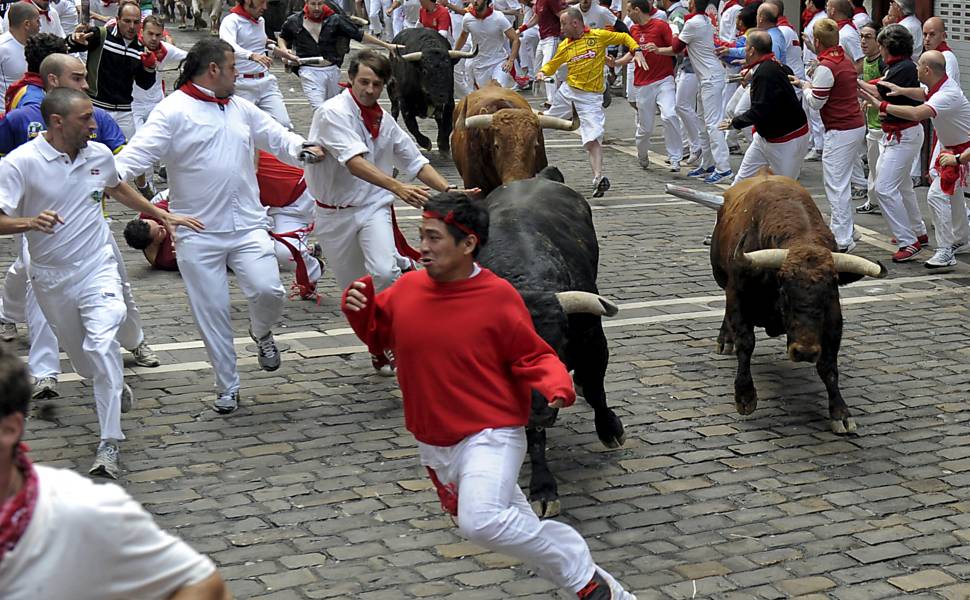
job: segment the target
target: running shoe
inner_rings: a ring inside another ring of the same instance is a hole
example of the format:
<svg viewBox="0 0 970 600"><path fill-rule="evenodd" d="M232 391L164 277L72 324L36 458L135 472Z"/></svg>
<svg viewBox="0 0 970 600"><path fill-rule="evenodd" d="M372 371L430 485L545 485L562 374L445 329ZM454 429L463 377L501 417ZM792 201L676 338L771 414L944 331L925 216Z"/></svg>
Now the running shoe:
<svg viewBox="0 0 970 600"><path fill-rule="evenodd" d="M859 214L875 214L877 215L882 214L879 206L868 201L867 201L861 205L856 207L855 211Z"/></svg>
<svg viewBox="0 0 970 600"><path fill-rule="evenodd" d="M715 184L719 183L724 180L733 177L733 171L729 169L722 172L716 171L708 177L704 179L705 183L710 184Z"/></svg>
<svg viewBox="0 0 970 600"><path fill-rule="evenodd" d="M18 333L16 324L11 322L0 322L0 340L7 342L11 342L17 337Z"/></svg>
<svg viewBox="0 0 970 600"><path fill-rule="evenodd" d="M32 395L32 399L48 399L60 396L56 389L57 385L57 381L56 377L43 377L35 382L34 385Z"/></svg>
<svg viewBox="0 0 970 600"><path fill-rule="evenodd" d="M822 151L817 149L810 149L804 158L804 161L813 162L817 162L821 160L822 156Z"/></svg>
<svg viewBox="0 0 970 600"><path fill-rule="evenodd" d="M123 388L121 394L121 407L120 409L122 413L128 413L132 408L134 406L135 400L132 390L128 384L123 384Z"/></svg>
<svg viewBox="0 0 970 600"><path fill-rule="evenodd" d="M916 254L918 254L922 249L918 241L917 243L908 246L900 247L896 253L892 257L892 261L895 263L907 262L914 259Z"/></svg>
<svg viewBox="0 0 970 600"><path fill-rule="evenodd" d="M924 263L925 268L933 270L943 269L953 267L957 264L952 247L942 247L937 249L932 257Z"/></svg>
<svg viewBox="0 0 970 600"><path fill-rule="evenodd" d="M605 176L600 176L593 179L594 191L591 197L597 198L601 197L610 189L611 185L610 180Z"/></svg>
<svg viewBox="0 0 970 600"><path fill-rule="evenodd" d="M152 368L160 366L160 360L154 351L148 346L147 342L143 341L138 346L130 351L134 358L136 364L140 366Z"/></svg>
<svg viewBox="0 0 970 600"><path fill-rule="evenodd" d="M250 330L250 336L257 345L258 362L261 369L265 371L275 371L280 367L281 359L274 337L271 331L261 338L257 339Z"/></svg>
<svg viewBox="0 0 970 600"><path fill-rule="evenodd" d="M102 440L96 452L96 456L94 462L89 470L89 474L113 479L117 479L120 474L120 469L119 465L120 453L118 445L115 440Z"/></svg>
<svg viewBox="0 0 970 600"><path fill-rule="evenodd" d="M701 166L694 169L688 172L687 177L707 177L715 172L714 166L704 168L706 167Z"/></svg>
<svg viewBox="0 0 970 600"><path fill-rule="evenodd" d="M239 405L239 392L237 388L236 390L225 392L218 394L217 398L213 404L213 409L220 414L228 414L237 410Z"/></svg>

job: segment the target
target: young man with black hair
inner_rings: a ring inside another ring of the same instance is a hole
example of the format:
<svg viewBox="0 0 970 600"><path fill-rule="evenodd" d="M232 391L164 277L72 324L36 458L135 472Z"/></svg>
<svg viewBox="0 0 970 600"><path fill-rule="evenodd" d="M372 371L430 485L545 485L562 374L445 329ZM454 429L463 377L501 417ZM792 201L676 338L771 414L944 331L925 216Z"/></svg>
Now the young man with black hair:
<svg viewBox="0 0 970 600"><path fill-rule="evenodd" d="M374 354L392 349L398 358L398 377L404 400L405 425L418 441L420 459L436 488L443 508L454 517L460 533L478 546L522 560L543 577L585 600L636 600L612 576L595 565L586 542L572 527L553 520L539 520L516 481L526 450L525 428L531 407L531 389L540 392L555 409L572 405L576 398L570 377L554 350L536 333L526 306L511 284L474 262L482 246L488 242L488 210L460 192L438 194L425 205L420 229L422 270L407 273L393 285L378 294L370 276L354 281L346 291L341 306L355 332ZM434 315L433 319L415 319L416 314Z"/></svg>

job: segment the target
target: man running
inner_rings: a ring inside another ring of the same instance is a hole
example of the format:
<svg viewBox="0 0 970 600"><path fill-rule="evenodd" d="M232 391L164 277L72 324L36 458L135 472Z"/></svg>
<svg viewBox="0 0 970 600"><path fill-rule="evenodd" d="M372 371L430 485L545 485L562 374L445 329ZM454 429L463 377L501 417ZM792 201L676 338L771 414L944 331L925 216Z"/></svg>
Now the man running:
<svg viewBox="0 0 970 600"><path fill-rule="evenodd" d="M495 11L491 6L491 0L476 0L463 17L461 33L455 42L454 49L461 50L470 35L472 42L478 49L478 54L469 60L468 71L471 75L471 84L476 90L493 81L503 87L511 87L515 84L511 76L518 56L520 40L508 19L503 13Z"/></svg>

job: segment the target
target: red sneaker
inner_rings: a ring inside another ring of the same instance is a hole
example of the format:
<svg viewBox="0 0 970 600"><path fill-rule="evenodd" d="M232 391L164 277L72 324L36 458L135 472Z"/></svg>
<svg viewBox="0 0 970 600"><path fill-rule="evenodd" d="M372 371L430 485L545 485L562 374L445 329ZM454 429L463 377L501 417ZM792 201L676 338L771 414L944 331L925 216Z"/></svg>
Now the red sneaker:
<svg viewBox="0 0 970 600"><path fill-rule="evenodd" d="M914 259L916 254L920 252L922 248L918 241L914 244L899 248L897 252L892 257L892 261L896 263L906 262Z"/></svg>
<svg viewBox="0 0 970 600"><path fill-rule="evenodd" d="M918 235L917 240L921 246L929 246L929 241L928 234ZM891 238L891 243L896 244L898 243L896 237Z"/></svg>

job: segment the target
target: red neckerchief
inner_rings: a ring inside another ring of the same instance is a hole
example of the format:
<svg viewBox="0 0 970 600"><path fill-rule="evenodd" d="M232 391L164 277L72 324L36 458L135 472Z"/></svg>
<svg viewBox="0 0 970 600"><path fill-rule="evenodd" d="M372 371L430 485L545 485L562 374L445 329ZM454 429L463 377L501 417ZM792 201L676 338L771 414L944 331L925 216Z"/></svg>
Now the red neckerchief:
<svg viewBox="0 0 970 600"><path fill-rule="evenodd" d="M42 89L44 86L39 74L28 71L24 73L23 77L9 86L4 96L4 100L5 112L9 112L12 108L11 105L15 96L20 90L28 85L33 85Z"/></svg>
<svg viewBox="0 0 970 600"><path fill-rule="evenodd" d="M494 9L490 6L480 15L477 13L476 9L473 5L469 10L469 11L475 18L480 19L484 19L490 16Z"/></svg>
<svg viewBox="0 0 970 600"><path fill-rule="evenodd" d="M744 70L749 71L760 64L765 62L772 61L776 61L776 57L774 53L768 53L755 61L749 64L745 65Z"/></svg>
<svg viewBox="0 0 970 600"><path fill-rule="evenodd" d="M348 92L351 96L354 102L360 110L364 125L371 135L372 139L378 138L383 111L378 103L370 107L362 105L353 93L351 86L347 83L340 83L339 85L348 89Z"/></svg>
<svg viewBox="0 0 970 600"><path fill-rule="evenodd" d="M802 29L806 28L809 22L814 16L818 11L813 5L809 4L809 5L801 14Z"/></svg>
<svg viewBox="0 0 970 600"><path fill-rule="evenodd" d="M840 31L846 25L850 25L853 29L857 29L857 27L852 19L837 20L837 25Z"/></svg>
<svg viewBox="0 0 970 600"><path fill-rule="evenodd" d="M141 30L139 32L137 38L139 42L144 48L146 52L150 52L154 54L158 62L161 63L167 55L167 49L164 44L160 42L157 50L152 50L148 48L144 41Z"/></svg>
<svg viewBox="0 0 970 600"><path fill-rule="evenodd" d="M685 15L684 21L685 23L695 16L701 16L708 17L707 13L698 13L694 12L696 13L689 13Z"/></svg>
<svg viewBox="0 0 970 600"><path fill-rule="evenodd" d="M650 12L648 13L652 18L656 13L657 15L658 10L657 8L652 6Z"/></svg>
<svg viewBox="0 0 970 600"><path fill-rule="evenodd" d="M844 49L840 46L834 46L834 47L823 50L817 53L819 61L826 60L834 64L840 64L845 57Z"/></svg>
<svg viewBox="0 0 970 600"><path fill-rule="evenodd" d="M911 58L908 56L900 56L898 57L891 57L885 60L884 62L887 68L888 67L898 63Z"/></svg>
<svg viewBox="0 0 970 600"><path fill-rule="evenodd" d="M207 94L200 89L192 82L188 82L178 88L178 90L195 99L205 102L217 103L221 108L228 104L230 100L228 97L224 98L220 98Z"/></svg>
<svg viewBox="0 0 970 600"><path fill-rule="evenodd" d="M252 22L253 23L258 24L259 20L258 18L254 18L249 12L245 10L241 4L237 4L229 11Z"/></svg>
<svg viewBox="0 0 970 600"><path fill-rule="evenodd" d="M865 8L863 7L854 7L853 13L854 15L863 14L868 14Z"/></svg>
<svg viewBox="0 0 970 600"><path fill-rule="evenodd" d="M14 496L3 502L0 506L0 563L7 552L12 551L23 535L29 525L37 503L38 495L38 479L35 469L26 454L27 446L22 443L16 448L14 460L15 465L21 472L24 478L23 486Z"/></svg>
<svg viewBox="0 0 970 600"><path fill-rule="evenodd" d="M335 13L330 7L324 4L322 8L322 14L319 18L315 18L311 16L308 5L304 5L303 12L304 18L309 20L315 23L321 23Z"/></svg>
<svg viewBox="0 0 970 600"><path fill-rule="evenodd" d="M926 99L929 100L945 83L949 79L947 75L944 75L942 79L933 86L927 90L926 95Z"/></svg>
<svg viewBox="0 0 970 600"><path fill-rule="evenodd" d="M44 17L49 24L52 20L49 14L49 10L42 10L31 1L33 0L21 0L26 3L31 4L38 10L40 15Z"/></svg>
<svg viewBox="0 0 970 600"><path fill-rule="evenodd" d="M942 52L946 51L950 51L952 52L951 48L949 47L946 41L942 41L937 47L936 50L942 53Z"/></svg>
<svg viewBox="0 0 970 600"><path fill-rule="evenodd" d="M794 29L791 24L787 17L783 16L779 16L777 20L777 27L788 27Z"/></svg>
<svg viewBox="0 0 970 600"><path fill-rule="evenodd" d="M722 15L729 9L734 6L739 6L740 2L737 0L728 0L723 9L721 12Z"/></svg>

